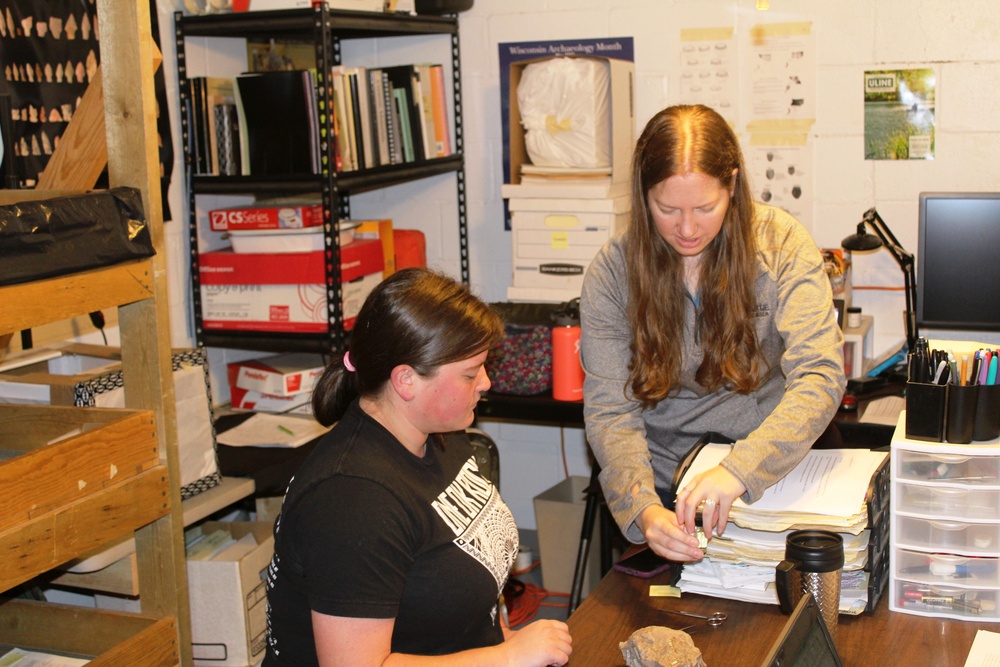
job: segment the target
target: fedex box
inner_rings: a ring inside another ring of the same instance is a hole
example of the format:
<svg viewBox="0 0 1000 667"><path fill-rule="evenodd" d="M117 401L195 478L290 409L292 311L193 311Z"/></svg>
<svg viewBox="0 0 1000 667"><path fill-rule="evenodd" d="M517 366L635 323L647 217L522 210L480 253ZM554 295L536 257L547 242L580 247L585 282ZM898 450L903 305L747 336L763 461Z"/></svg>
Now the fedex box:
<svg viewBox="0 0 1000 667"><path fill-rule="evenodd" d="M191 616L192 653L195 665L209 665L223 667L244 667L255 664L263 657L266 643L266 573L274 548L271 522L206 522L198 527L206 536L220 529L230 532L235 541L252 534L257 545L249 550L223 552L204 560L187 559L187 569Z"/></svg>
<svg viewBox="0 0 1000 667"><path fill-rule="evenodd" d="M513 254L513 287L570 290L579 296L585 271L602 246L614 235L626 227L628 220L628 197L607 200L510 200L512 226Z"/></svg>
<svg viewBox="0 0 1000 667"><path fill-rule="evenodd" d="M311 393L325 367L322 355L309 353L287 353L277 355L229 363L227 368L228 372L228 381L231 387L273 395L287 397L305 393Z"/></svg>
<svg viewBox="0 0 1000 667"><path fill-rule="evenodd" d="M626 194L635 135L635 121L633 97L634 81L634 51L632 37L510 43L499 43L504 170L504 182L501 195L506 199L522 197L608 198ZM517 89L526 65L557 57L586 57L607 61L610 77L609 94L610 98L611 172L609 179L594 180L590 183L568 182L552 179L552 184L521 184L521 166L530 162L525 143L525 134L517 97Z"/></svg>
<svg viewBox="0 0 1000 667"><path fill-rule="evenodd" d="M203 327L208 330L264 331L306 333L325 333L328 329L328 314L326 288L325 255L324 251L292 254L236 253L227 250L200 254L199 259L200 292ZM350 329L367 295L381 281L384 264L382 245L378 239L356 240L341 247L342 309L345 329Z"/></svg>

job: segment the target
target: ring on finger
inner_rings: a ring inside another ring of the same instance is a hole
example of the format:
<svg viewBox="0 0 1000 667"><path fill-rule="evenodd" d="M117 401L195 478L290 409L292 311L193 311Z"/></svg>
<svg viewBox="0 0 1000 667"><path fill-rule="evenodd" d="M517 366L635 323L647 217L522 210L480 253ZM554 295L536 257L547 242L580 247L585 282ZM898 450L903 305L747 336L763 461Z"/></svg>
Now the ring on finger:
<svg viewBox="0 0 1000 667"><path fill-rule="evenodd" d="M717 501L714 499L706 499L704 502L706 506L710 506L713 507L717 505Z"/></svg>

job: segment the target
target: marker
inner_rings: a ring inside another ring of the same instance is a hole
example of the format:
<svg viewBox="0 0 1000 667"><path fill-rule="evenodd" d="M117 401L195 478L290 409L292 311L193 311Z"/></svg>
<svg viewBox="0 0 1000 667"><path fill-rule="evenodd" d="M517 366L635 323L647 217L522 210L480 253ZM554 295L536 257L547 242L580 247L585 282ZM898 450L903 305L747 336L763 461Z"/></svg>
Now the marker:
<svg viewBox="0 0 1000 667"><path fill-rule="evenodd" d="M961 363L960 382L960 386L966 386L966 379L968 376L968 354L963 355Z"/></svg>
<svg viewBox="0 0 1000 667"><path fill-rule="evenodd" d="M978 380L978 384L982 385L986 384L988 373L988 368L992 354L987 349L983 354L980 366Z"/></svg>
<svg viewBox="0 0 1000 667"><path fill-rule="evenodd" d="M285 433L285 434L294 436L295 435L293 431L283 425L278 425L278 429Z"/></svg>
<svg viewBox="0 0 1000 667"><path fill-rule="evenodd" d="M998 355L994 354L990 362L986 380L986 384L994 385L997 384L998 362Z"/></svg>

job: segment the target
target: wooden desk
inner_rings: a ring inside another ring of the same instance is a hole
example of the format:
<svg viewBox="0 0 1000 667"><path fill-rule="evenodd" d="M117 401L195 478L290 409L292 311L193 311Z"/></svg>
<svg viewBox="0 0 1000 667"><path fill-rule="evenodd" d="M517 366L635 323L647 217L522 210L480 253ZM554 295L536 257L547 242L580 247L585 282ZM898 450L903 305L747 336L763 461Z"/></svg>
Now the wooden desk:
<svg viewBox="0 0 1000 667"><path fill-rule="evenodd" d="M776 606L740 602L684 593L682 598L648 598L648 584L667 584L668 573L646 581L611 570L569 618L568 622L573 639L573 654L569 663L571 667L621 667L625 664L617 645L639 628L656 625L680 629L698 621L688 632L710 667L758 667L788 619ZM933 665L937 667L963 667L978 629L1000 631L1000 624L956 621L889 612L885 594L872 615L839 616L836 644L846 667L864 667L878 665ZM657 611L669 608L705 614L719 611L729 614L723 626L713 628L699 621Z"/></svg>

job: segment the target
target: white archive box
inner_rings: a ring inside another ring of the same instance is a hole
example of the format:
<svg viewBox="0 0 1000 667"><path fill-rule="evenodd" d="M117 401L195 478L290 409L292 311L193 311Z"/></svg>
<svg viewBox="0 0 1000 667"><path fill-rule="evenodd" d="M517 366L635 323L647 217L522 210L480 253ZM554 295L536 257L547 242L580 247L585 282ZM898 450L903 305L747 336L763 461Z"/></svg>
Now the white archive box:
<svg viewBox="0 0 1000 667"><path fill-rule="evenodd" d="M586 269L604 244L627 225L629 203L626 197L604 200L582 200L514 199L510 200L513 258L513 286L517 288L536 288L574 291L578 297Z"/></svg>
<svg viewBox="0 0 1000 667"><path fill-rule="evenodd" d="M266 571L273 555L273 525L269 522L216 522L208 521L193 529L207 536L219 531L228 534L230 547L203 558L190 555L187 560L188 586L190 593L194 665L214 665L220 667L242 667L256 663L263 658L266 639Z"/></svg>

